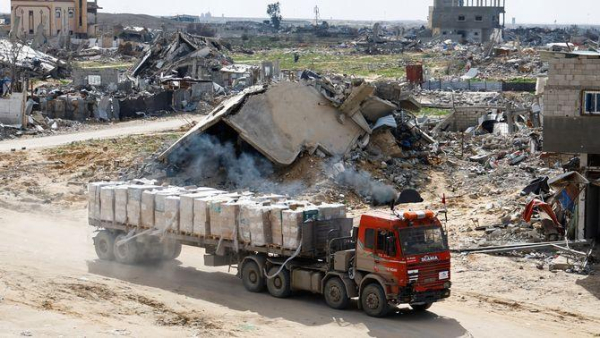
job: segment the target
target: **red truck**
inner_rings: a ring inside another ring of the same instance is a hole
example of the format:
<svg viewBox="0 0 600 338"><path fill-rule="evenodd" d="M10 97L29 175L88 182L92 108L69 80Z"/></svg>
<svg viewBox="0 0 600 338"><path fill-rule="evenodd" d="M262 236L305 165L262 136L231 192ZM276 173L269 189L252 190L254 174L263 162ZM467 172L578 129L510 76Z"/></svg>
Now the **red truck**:
<svg viewBox="0 0 600 338"><path fill-rule="evenodd" d="M272 296L282 298L291 296L293 292L300 291L322 294L330 308L345 309L350 305L350 299L359 298L358 305L368 316L381 317L400 304L407 304L417 311L428 310L434 302L450 297L450 256L446 233L440 221L433 211L405 212L376 211L361 216L359 227L353 227L352 218L329 221L307 221L302 228L302 244L293 252L282 248L241 246L236 242L171 233L164 234L162 238L132 228L127 225L90 219L90 224L101 229L93 241L99 258L131 264L144 259L175 259L181 251L181 244L206 248L205 265L212 266L238 265L238 274L247 290L253 292L262 292L266 289Z"/></svg>

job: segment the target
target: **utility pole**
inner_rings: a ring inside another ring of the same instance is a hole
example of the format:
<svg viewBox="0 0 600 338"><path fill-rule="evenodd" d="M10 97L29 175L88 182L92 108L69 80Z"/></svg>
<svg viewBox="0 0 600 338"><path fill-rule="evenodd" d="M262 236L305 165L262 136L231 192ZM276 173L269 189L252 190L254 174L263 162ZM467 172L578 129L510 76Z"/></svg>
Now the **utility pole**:
<svg viewBox="0 0 600 338"><path fill-rule="evenodd" d="M315 17L315 26L317 26L319 25L320 15L320 11L318 7L318 5L316 5L314 9Z"/></svg>

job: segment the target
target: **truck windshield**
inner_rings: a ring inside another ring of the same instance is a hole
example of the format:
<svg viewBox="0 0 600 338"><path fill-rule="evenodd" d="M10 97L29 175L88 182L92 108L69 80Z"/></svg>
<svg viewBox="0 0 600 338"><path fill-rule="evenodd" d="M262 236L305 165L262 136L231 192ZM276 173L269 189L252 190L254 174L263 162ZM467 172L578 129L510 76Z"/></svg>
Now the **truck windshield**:
<svg viewBox="0 0 600 338"><path fill-rule="evenodd" d="M402 229L399 232L403 254L407 256L410 255L415 255L439 252L447 250L447 244L442 231L441 227L416 227L412 228Z"/></svg>

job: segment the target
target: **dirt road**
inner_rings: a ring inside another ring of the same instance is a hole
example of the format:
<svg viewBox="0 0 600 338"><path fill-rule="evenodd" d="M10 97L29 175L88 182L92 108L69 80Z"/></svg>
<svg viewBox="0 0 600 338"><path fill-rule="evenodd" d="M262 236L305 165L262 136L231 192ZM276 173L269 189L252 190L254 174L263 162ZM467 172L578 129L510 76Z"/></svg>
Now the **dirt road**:
<svg viewBox="0 0 600 338"><path fill-rule="evenodd" d="M132 267L97 260L92 245L92 228L86 225L86 210L64 213L59 210L50 215L25 214L0 208L0 332L9 336L29 335L102 336L128 335L135 336L280 336L284 332L286 336L357 337L498 337L589 336L594 323L573 325L573 320L563 321L542 312L532 313L498 303L491 304L456 292L450 301L433 305L432 312L417 314L405 308L385 319L369 318L355 307L348 311L336 311L327 307L319 297L303 294L283 300L273 298L267 294L254 294L246 292L235 274L235 269L203 267L202 262L203 250L186 247L178 261L157 267Z"/></svg>
<svg viewBox="0 0 600 338"><path fill-rule="evenodd" d="M119 123L115 125L107 125L104 129L84 131L70 134L64 134L52 136L33 138L28 138L0 141L0 152L7 152L13 149L19 150L23 148L32 149L47 148L54 147L74 142L95 139L103 139L120 137L130 135L153 133L178 129L193 121L199 121L203 116L189 117L174 116L169 118L154 121L138 120Z"/></svg>

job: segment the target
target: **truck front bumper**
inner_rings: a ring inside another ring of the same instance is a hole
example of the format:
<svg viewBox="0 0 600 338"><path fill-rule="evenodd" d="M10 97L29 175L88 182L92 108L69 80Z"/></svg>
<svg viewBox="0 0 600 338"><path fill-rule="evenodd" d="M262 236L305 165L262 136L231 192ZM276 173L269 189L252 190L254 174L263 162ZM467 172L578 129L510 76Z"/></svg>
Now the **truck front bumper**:
<svg viewBox="0 0 600 338"><path fill-rule="evenodd" d="M450 297L451 293L450 289L440 289L436 290L432 290L423 292L409 292L399 295L396 300L397 304L412 304L431 303L439 301L444 299Z"/></svg>

